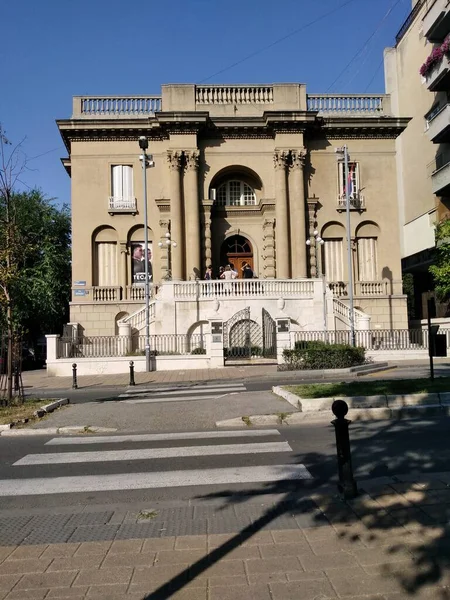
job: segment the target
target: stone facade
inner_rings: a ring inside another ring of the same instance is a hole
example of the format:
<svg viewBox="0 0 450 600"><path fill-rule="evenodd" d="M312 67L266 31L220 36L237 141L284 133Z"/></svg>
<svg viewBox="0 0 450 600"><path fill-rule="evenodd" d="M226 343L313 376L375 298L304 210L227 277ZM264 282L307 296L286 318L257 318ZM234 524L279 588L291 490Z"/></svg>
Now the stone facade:
<svg viewBox="0 0 450 600"><path fill-rule="evenodd" d="M143 176L138 137L147 136L153 168L147 168L148 233L152 248L153 291L167 279L188 281L204 277L206 267L211 265L216 278L219 266L232 262L240 273L244 260L250 264L256 277L262 279L295 280L325 276L333 294L347 303L348 283L344 169L334 148L347 145L350 153L351 237L355 306L371 315L373 328L406 328L406 302L402 294L398 212L397 205L396 140L409 121L392 115L389 96L308 95L303 84L278 84L258 86L162 85L162 96L122 97L75 97L72 118L57 122L70 157L62 160L72 180L73 258L73 292L70 321L79 323L87 335L114 335L118 320L137 311L143 304L143 285L133 280L133 248L144 240L143 215ZM164 330L173 330L173 323L162 323ZM325 244L316 246L316 236L320 235Z"/></svg>

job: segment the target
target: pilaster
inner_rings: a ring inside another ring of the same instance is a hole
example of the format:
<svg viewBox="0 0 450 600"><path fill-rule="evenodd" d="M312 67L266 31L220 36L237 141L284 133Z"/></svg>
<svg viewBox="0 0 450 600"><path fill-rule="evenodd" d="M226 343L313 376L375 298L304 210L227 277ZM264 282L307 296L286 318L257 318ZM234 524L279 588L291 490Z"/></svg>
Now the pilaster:
<svg viewBox="0 0 450 600"><path fill-rule="evenodd" d="M308 210L308 225L309 239L312 241L314 238L314 231L316 226L316 222L318 202L318 198L308 198L307 202ZM317 277L317 265L316 244L312 242L309 248L309 263L310 277L313 278Z"/></svg>
<svg viewBox="0 0 450 600"><path fill-rule="evenodd" d="M275 248L274 225L274 219L265 219L263 223L263 261L264 279L271 279L275 278Z"/></svg>
<svg viewBox="0 0 450 600"><path fill-rule="evenodd" d="M200 224L199 201L198 171L199 161L199 154L197 150L185 152L185 168L184 187L185 209L186 269L186 274L188 279L197 279L201 278L200 249Z"/></svg>
<svg viewBox="0 0 450 600"><path fill-rule="evenodd" d="M168 248L166 242L167 238L165 233L170 233L170 221L165 219L159 221L161 236L160 241L162 245L160 248L161 274L161 278L164 280L168 280L171 275L170 273L169 256Z"/></svg>
<svg viewBox="0 0 450 600"><path fill-rule="evenodd" d="M178 247L171 252L172 261L172 277L175 281L183 279L183 251L184 247L183 222L181 191L181 179L180 172L182 155L180 151L170 149L167 153L167 159L170 172L170 184L171 204L170 208L171 216L171 237L172 241L176 242Z"/></svg>
<svg viewBox="0 0 450 600"><path fill-rule="evenodd" d="M277 279L288 279L290 275L289 262L289 226L288 207L286 169L289 152L282 150L276 150L274 154L274 162L276 186L276 229L275 234L276 248L276 275Z"/></svg>
<svg viewBox="0 0 450 600"><path fill-rule="evenodd" d="M202 228L203 232L203 272L205 271L207 266L212 265L212 253L211 230L211 212L213 201L209 200L203 200Z"/></svg>
<svg viewBox="0 0 450 600"><path fill-rule="evenodd" d="M125 298L127 287L127 265L128 255L129 255L127 246L126 242L120 242L119 245L120 256L119 271L119 284L122 289L122 298Z"/></svg>
<svg viewBox="0 0 450 600"><path fill-rule="evenodd" d="M290 209L289 213L290 225L291 256L292 266L292 277L295 279L307 277L306 240L306 222L305 199L304 168L306 160L307 152L305 148L291 151L290 173L289 178L290 187L289 200Z"/></svg>

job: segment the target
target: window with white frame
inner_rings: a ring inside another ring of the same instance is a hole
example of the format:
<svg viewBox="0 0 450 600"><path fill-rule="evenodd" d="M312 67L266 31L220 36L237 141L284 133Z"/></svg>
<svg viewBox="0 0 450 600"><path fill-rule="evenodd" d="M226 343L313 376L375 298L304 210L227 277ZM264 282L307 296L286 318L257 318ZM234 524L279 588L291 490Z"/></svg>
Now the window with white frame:
<svg viewBox="0 0 450 600"><path fill-rule="evenodd" d="M358 274L358 278L360 282L375 281L378 279L377 274L377 237L362 237L357 239Z"/></svg>
<svg viewBox="0 0 450 600"><path fill-rule="evenodd" d="M112 168L111 187L112 197L116 199L125 200L129 200L134 199L133 180L133 167L130 165L114 165Z"/></svg>
<svg viewBox="0 0 450 600"><path fill-rule="evenodd" d="M256 205L256 196L253 189L249 185L242 181L236 180L230 180L220 185L217 190L216 199L217 204L231 206L241 206Z"/></svg>
<svg viewBox="0 0 450 600"><path fill-rule="evenodd" d="M343 238L327 238L324 245L322 246L324 258L324 271L327 281L332 282L344 281L344 272L343 268L344 262Z"/></svg>
<svg viewBox="0 0 450 600"><path fill-rule="evenodd" d="M348 181L346 181L345 174L345 165L343 161L338 163L339 192L339 199L344 199L346 196L346 188L348 183L349 196L351 200L359 198L360 186L360 174L359 163L353 162L349 162Z"/></svg>

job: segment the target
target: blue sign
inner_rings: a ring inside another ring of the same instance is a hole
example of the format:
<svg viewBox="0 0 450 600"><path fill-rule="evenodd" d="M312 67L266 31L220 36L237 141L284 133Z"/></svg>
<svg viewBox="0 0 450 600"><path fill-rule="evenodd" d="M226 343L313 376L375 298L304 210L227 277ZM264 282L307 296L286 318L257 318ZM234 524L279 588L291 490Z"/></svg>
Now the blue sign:
<svg viewBox="0 0 450 600"><path fill-rule="evenodd" d="M89 294L89 291L87 290L75 289L74 291L74 295L77 296L85 296Z"/></svg>
<svg viewBox="0 0 450 600"><path fill-rule="evenodd" d="M86 286L86 281L80 280L78 281L74 281L74 285L77 286Z"/></svg>

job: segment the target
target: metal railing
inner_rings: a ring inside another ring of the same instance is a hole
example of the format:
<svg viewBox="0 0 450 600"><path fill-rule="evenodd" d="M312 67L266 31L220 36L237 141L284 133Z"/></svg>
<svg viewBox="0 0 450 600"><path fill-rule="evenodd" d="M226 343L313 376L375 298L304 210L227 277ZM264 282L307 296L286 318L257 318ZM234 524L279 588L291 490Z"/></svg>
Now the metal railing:
<svg viewBox="0 0 450 600"><path fill-rule="evenodd" d="M127 198L111 196L108 199L108 210L112 212L114 211L131 212L136 212L137 206L136 198Z"/></svg>
<svg viewBox="0 0 450 600"><path fill-rule="evenodd" d="M428 331L423 329L395 329L391 330L377 330L355 331L356 345L374 351L381 350L385 351L390 350L428 350ZM296 331L292 333L294 342L301 342L320 341L330 344L351 344L350 331ZM447 343L447 347L450 347L450 330L440 329L438 333L446 335Z"/></svg>
<svg viewBox="0 0 450 600"><path fill-rule="evenodd" d="M356 194L350 198L350 209L357 210L361 210L366 208L365 200L364 196L360 194ZM345 195L339 194L337 199L338 209L342 210L346 209L347 200Z"/></svg>
<svg viewBox="0 0 450 600"><path fill-rule="evenodd" d="M58 343L58 358L100 358L134 356L145 355L145 336L87 336L76 339L70 338L59 338ZM206 334L161 334L150 336L150 351L153 356L186 355L206 355Z"/></svg>
<svg viewBox="0 0 450 600"><path fill-rule="evenodd" d="M416 17L419 13L424 4L425 4L426 0L418 0L418 1L402 25L396 36L396 44L398 44L414 21Z"/></svg>
<svg viewBox="0 0 450 600"><path fill-rule="evenodd" d="M307 110L317 112L322 116L375 116L388 115L390 111L389 103L390 99L389 95L379 94L317 94L317 95L307 95Z"/></svg>

